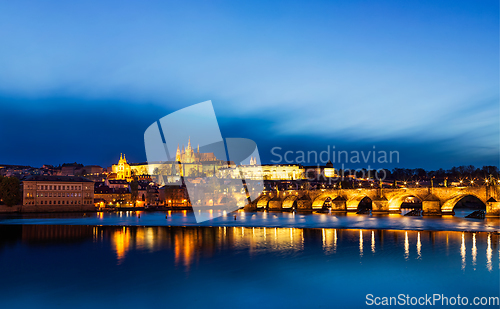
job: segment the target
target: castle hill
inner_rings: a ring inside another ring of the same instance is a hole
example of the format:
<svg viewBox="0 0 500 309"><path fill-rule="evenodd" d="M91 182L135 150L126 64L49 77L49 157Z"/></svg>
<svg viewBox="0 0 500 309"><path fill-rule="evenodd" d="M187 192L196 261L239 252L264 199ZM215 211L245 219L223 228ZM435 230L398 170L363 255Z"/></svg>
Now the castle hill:
<svg viewBox="0 0 500 309"><path fill-rule="evenodd" d="M455 209L470 208L470 216L479 218L500 216L500 181L498 167L486 165L479 169L472 166L460 166L446 170L426 171L420 168L414 169L397 168L372 170L362 169L352 170L336 168L332 161L311 166L299 164L259 164L256 157L249 156L247 165L219 159L212 153L201 153L199 145L193 148L190 137L185 145L178 145L174 161L136 163L128 162L125 154L120 154L118 162L107 168L94 165L86 166L76 163L57 166L45 165L39 168L24 166L0 166L2 178L0 211L6 213L80 212L134 210L192 210L193 205L199 210L215 208L224 209L228 204L247 211L283 211L373 214L400 214L424 216L455 215ZM237 180L245 180L243 187ZM197 189L188 193L190 186Z"/></svg>

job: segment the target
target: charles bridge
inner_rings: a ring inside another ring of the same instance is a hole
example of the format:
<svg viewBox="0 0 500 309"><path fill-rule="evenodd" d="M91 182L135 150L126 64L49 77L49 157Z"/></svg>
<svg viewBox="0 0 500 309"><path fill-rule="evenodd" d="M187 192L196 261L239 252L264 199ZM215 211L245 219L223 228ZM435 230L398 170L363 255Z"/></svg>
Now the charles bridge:
<svg viewBox="0 0 500 309"><path fill-rule="evenodd" d="M389 189L381 188L337 189L302 190L290 190L274 192L265 192L245 206L245 210L252 211L261 209L276 210L284 210L311 211L323 209L325 202L329 202L332 212L356 212L362 200L368 198L372 203L372 213L399 213L403 202L410 197L418 198L422 203L423 215L439 215L454 214L453 208L461 199L467 196L474 196L486 205L486 217L500 217L500 185L486 185L470 187L422 187Z"/></svg>

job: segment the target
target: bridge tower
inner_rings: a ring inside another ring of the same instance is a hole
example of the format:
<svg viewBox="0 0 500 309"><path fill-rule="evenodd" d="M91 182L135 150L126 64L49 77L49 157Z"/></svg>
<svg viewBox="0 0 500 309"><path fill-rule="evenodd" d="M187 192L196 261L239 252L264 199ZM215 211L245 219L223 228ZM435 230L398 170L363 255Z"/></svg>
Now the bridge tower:
<svg viewBox="0 0 500 309"><path fill-rule="evenodd" d="M487 199L486 206L486 217L500 217L500 205L499 190L500 186L496 184L492 181L492 177L490 177L490 180L487 185L486 190Z"/></svg>

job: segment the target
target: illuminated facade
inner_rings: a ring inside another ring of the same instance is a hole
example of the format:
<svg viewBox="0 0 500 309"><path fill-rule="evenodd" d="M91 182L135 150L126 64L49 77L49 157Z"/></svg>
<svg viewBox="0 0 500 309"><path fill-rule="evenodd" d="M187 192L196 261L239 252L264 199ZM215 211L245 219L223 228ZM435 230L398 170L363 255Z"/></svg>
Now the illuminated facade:
<svg viewBox="0 0 500 309"><path fill-rule="evenodd" d="M191 177L200 177L216 175L216 177L237 179L242 176L246 179L255 180L296 180L307 179L314 180L323 177L329 178L338 176L330 161L324 166L314 166L306 167L296 164L257 165L257 158L251 157L249 165L242 165L235 167L234 163L223 160L217 159L214 153L200 153L199 145L196 150L192 148L190 138L186 147L178 145L176 153L175 161L134 163L131 164L127 163L125 156L121 155L118 164L112 166L112 172L116 174L116 179L131 181L133 176L148 175L158 176L159 175L166 176L169 180L165 182L172 182L177 181L180 176ZM155 179L159 183L165 183L160 180Z"/></svg>
<svg viewBox="0 0 500 309"><path fill-rule="evenodd" d="M123 180L128 180L132 178L132 174L131 176L132 171L131 167L127 162L125 155L121 154L120 157L118 164L112 166L112 172L116 174L116 179Z"/></svg>
<svg viewBox="0 0 500 309"><path fill-rule="evenodd" d="M261 179L268 180L297 180L310 178L311 180L318 179L323 175L325 177L336 177L337 175L336 170L332 167L329 166L325 167L304 167L300 165L289 164L287 165L263 165L261 166L253 164L248 165L241 165L237 167L227 168L220 170L220 177L227 178L239 178L242 176L246 179L257 180ZM256 161L251 160L251 164Z"/></svg>

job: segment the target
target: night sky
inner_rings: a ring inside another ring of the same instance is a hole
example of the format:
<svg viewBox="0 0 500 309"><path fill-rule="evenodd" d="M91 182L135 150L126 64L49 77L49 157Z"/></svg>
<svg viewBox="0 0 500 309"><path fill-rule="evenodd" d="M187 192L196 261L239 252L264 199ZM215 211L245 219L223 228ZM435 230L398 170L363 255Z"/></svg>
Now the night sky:
<svg viewBox="0 0 500 309"><path fill-rule="evenodd" d="M108 166L117 162L121 152L132 162L145 162L143 134L149 125L171 112L207 100L212 100L223 137L248 137L258 144L263 164L272 161L271 147L278 146L285 150L325 150L329 144L339 150L371 150L400 151L400 163L374 166L436 169L462 165L498 165L500 153L499 56L499 1L384 1L149 1L142 3L127 1L0 1L0 163L38 166L71 162Z"/></svg>

